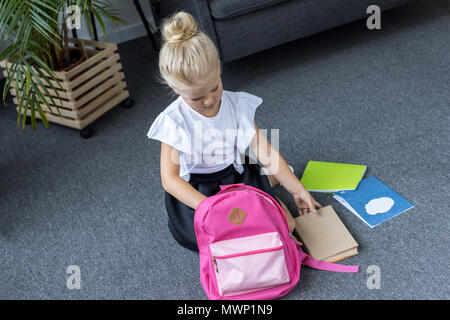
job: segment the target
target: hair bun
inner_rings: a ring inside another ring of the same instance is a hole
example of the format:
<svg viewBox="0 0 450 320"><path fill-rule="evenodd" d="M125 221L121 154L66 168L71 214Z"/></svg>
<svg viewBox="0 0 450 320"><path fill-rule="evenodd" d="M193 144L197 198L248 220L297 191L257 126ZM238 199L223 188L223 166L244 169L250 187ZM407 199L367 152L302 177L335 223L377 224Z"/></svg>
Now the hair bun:
<svg viewBox="0 0 450 320"><path fill-rule="evenodd" d="M197 24L192 15L184 11L180 11L170 17L164 22L162 30L162 35L165 42L173 43L177 43L188 40L195 36L199 33L199 28Z"/></svg>

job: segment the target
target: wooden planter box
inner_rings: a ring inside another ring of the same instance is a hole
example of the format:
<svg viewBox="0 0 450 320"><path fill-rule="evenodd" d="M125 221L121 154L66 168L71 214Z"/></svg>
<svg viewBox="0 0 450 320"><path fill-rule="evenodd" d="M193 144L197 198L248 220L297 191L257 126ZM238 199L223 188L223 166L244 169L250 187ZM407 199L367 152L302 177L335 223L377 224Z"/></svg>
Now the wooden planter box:
<svg viewBox="0 0 450 320"><path fill-rule="evenodd" d="M119 72L122 68L119 54L115 52L118 49L116 44L87 40L69 39L70 43L81 42L84 44L88 58L83 62L68 71L60 72L55 72L60 84L52 83L56 89L60 87L64 90L57 90L61 98L61 102L57 97L57 93L48 87L47 89L59 109L60 113L52 104L50 99L46 99L52 107L48 108L43 102L41 105L43 110L48 121L77 129L83 129L102 115L124 100L129 96L129 92L125 89L127 85L123 80L125 76L123 72ZM18 94L12 86L10 92L16 105L19 104L17 97ZM9 67L11 63L5 61L1 61L0 66L4 68ZM39 112L36 112L36 117L40 118ZM30 109L27 116L31 115ZM6 69L3 75L7 75ZM43 93L46 98L48 97Z"/></svg>

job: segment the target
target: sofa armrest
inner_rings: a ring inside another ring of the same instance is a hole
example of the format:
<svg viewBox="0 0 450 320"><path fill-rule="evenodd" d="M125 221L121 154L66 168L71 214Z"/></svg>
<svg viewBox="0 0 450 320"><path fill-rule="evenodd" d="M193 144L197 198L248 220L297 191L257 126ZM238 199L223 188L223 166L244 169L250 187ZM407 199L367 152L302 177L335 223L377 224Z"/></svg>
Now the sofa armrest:
<svg viewBox="0 0 450 320"><path fill-rule="evenodd" d="M195 18L198 23L201 30L205 32L211 39L215 44L219 51L219 53L222 57L221 51L222 51L217 37L212 19L209 8L208 0L161 0L160 3L160 18L161 22L165 18L180 10L184 10L189 13ZM163 26L157 26L160 28Z"/></svg>
<svg viewBox="0 0 450 320"><path fill-rule="evenodd" d="M200 28L210 37L215 44L220 53L220 48L211 15L209 7L208 0L193 0L195 12L193 15L199 24Z"/></svg>

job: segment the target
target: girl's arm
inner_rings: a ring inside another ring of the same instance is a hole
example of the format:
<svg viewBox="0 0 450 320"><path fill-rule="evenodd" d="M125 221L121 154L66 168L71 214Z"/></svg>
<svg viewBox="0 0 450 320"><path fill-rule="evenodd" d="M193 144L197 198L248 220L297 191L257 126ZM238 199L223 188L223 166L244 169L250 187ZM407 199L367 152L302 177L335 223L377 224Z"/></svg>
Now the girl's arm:
<svg viewBox="0 0 450 320"><path fill-rule="evenodd" d="M161 141L161 149L160 166L161 180L164 190L189 207L195 210L200 202L207 197L194 188L194 187L178 175L180 170L179 161L179 151L167 144Z"/></svg>
<svg viewBox="0 0 450 320"><path fill-rule="evenodd" d="M322 206L317 202L316 202L295 175L289 168L287 163L283 157L278 152L267 140L265 136L260 131L255 121L254 125L256 130L256 133L250 145L253 151L262 165L269 170L286 190L294 197L294 200L298 208L299 214L307 213L308 210L315 212L316 208L320 208Z"/></svg>

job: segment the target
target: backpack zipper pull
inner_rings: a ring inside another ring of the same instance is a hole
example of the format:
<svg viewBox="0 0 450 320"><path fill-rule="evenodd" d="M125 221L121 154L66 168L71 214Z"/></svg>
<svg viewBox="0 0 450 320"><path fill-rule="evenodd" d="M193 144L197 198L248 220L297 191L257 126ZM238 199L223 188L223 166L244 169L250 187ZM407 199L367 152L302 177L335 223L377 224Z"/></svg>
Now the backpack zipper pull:
<svg viewBox="0 0 450 320"><path fill-rule="evenodd" d="M219 273L219 271L217 265L216 259L217 258L213 257L213 261L214 267L216 272Z"/></svg>

